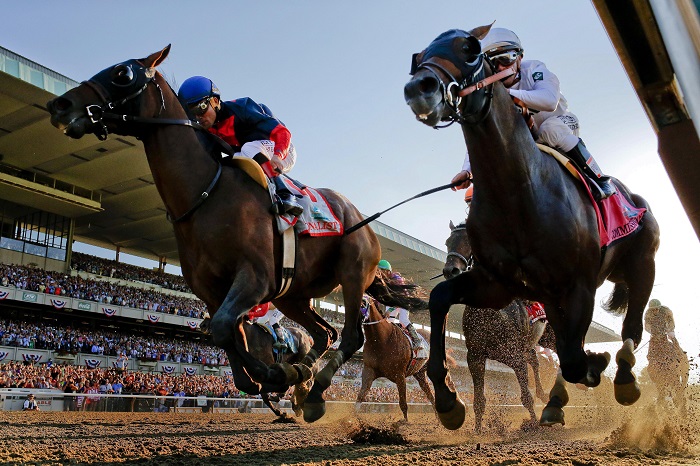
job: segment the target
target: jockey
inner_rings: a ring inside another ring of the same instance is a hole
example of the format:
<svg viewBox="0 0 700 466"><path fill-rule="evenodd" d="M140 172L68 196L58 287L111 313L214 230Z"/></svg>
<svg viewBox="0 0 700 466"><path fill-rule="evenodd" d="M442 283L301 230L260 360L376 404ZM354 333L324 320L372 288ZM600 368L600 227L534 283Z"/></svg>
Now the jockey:
<svg viewBox="0 0 700 466"><path fill-rule="evenodd" d="M423 340L418 334L415 328L409 320L409 310L399 307L386 307L386 313L389 321L395 324L398 323L408 331L415 348L424 348ZM381 260L378 264L378 268L384 279L396 284L403 284L407 281L397 272L392 274L392 268L390 263L386 260Z"/></svg>
<svg viewBox="0 0 700 466"><path fill-rule="evenodd" d="M194 116L199 124L228 143L242 155L251 158L260 164L265 173L274 183L280 202L276 207L279 214L285 213L295 216L301 215L303 209L295 197L289 190L278 174L290 172L296 162L296 151L291 142L291 132L272 113L265 105L259 104L247 97L225 102L220 100L219 90L211 80L202 76L193 76L182 83L177 96Z"/></svg>
<svg viewBox="0 0 700 466"><path fill-rule="evenodd" d="M569 111L567 101L561 93L559 80L542 62L533 60L522 61L524 50L518 37L514 32L503 28L492 28L481 42L482 51L496 73L512 67L517 72L502 81L510 94L518 106L530 109L534 114L533 134L537 142L550 146L564 153L577 169L585 175L594 197L600 201L616 193L616 189L609 176L605 176L579 136L579 122L577 117ZM462 169L451 181L462 183L452 190L468 188L471 178L471 166L467 152Z"/></svg>
<svg viewBox="0 0 700 466"><path fill-rule="evenodd" d="M278 309L274 308L270 309L270 303L265 303L254 308L249 311L249 315L257 315L255 322L259 324L269 324L274 329L276 337L276 341L273 346L273 347L279 351L286 350L288 347L284 333L279 323L284 315Z"/></svg>

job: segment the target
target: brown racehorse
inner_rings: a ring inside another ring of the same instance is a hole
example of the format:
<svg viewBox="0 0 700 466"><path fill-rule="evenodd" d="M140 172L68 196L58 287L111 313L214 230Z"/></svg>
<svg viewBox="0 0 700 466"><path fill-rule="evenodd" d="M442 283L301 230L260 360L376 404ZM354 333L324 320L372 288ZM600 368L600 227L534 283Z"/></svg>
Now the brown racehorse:
<svg viewBox="0 0 700 466"><path fill-rule="evenodd" d="M646 208L640 227L634 234L601 250L595 208L583 183L574 179L553 157L546 156L539 150L525 121L515 109L510 95L493 71L481 51L480 41L489 31L490 25L469 31L450 30L440 35L422 52L413 56L412 78L404 87L404 98L419 121L433 128L442 122L457 122L461 127L470 157L474 179L478 180L466 226L477 263L471 270L439 284L431 291L430 306L432 335L428 374L434 385L437 412L444 426L451 429L460 427L465 417L465 405L445 383L446 374L444 332L450 305L459 303L479 308L503 308L516 298L542 302L556 337L557 352L564 380L589 386L598 386L601 373L609 362L610 355L584 351L584 339L592 320L596 290L606 279L615 282L614 290L605 306L607 310L625 315L622 328L623 344L616 357L615 398L620 404L630 405L640 397L640 390L632 370L634 359L633 351L642 336L642 315L653 285L655 273L654 257L659 245L659 229L646 201L615 180L619 192L627 194L637 206ZM548 405L560 411L565 401L555 394Z"/></svg>
<svg viewBox="0 0 700 466"><path fill-rule="evenodd" d="M296 272L290 289L282 296L278 295L283 279L281 235L277 234L268 191L237 166L222 166L218 158L205 149L201 141L209 134L195 130L176 94L157 69L171 50L167 47L142 59L132 59L109 67L47 104L52 124L74 139L92 133L104 140L109 133L136 136L142 141L155 184L173 223L183 275L192 290L214 312L210 325L213 342L227 351L237 388L251 394L285 392L290 385L313 382L303 405L304 419L309 422L319 419L325 412L323 393L340 365L351 357L363 344L359 313L363 293L383 295L380 301L387 305L409 307L412 303L396 298L375 273L381 255L380 244L371 228L362 228L351 235L316 237L299 236L296 250ZM301 363L290 365L285 363L269 366L250 354L243 326L244 317L251 308L268 301L307 330L315 343ZM323 369L315 375L315 364L337 338L337 331L311 308L311 298L328 295L338 284L342 286L346 317L340 345ZM363 220L359 211L342 195L329 189L319 189L345 228Z"/></svg>
<svg viewBox="0 0 700 466"><path fill-rule="evenodd" d="M502 309L476 308L465 306L462 321L463 332L467 349L467 362L474 386L474 396L475 430L480 433L486 405L485 388L485 368L487 359L498 361L513 369L520 387L522 404L529 412L531 426L536 423L533 399L528 386L528 364L532 367L537 397L545 403L549 400L542 387L539 371L540 366L535 344L555 350L555 339L552 329L542 320L531 323L525 303L521 300L515 300ZM464 223L454 226L450 221L451 233L445 244L448 252L443 274L447 280L467 271L471 265L472 252Z"/></svg>
<svg viewBox="0 0 700 466"><path fill-rule="evenodd" d="M269 332L261 326L247 321L244 325L249 351L264 363L270 365L274 364L277 360L273 347L275 340ZM292 364L301 362L311 349L313 345L313 341L309 335L304 331L298 328L292 327L286 327L294 341L293 343L297 350L295 353L287 352L283 353L279 359L284 362ZM273 405L268 393L262 393L261 397L264 403L279 417L285 417L284 413ZM292 400L292 408L298 416L300 410L299 403L295 396L300 390L295 390Z"/></svg>
<svg viewBox="0 0 700 466"><path fill-rule="evenodd" d="M427 358L414 360L411 341L398 326L390 322L381 314L373 300L369 299L364 302L363 306L367 311L367 315L362 324L365 336L363 356L362 385L358 394L356 404L356 411L364 400L373 383L377 378L384 377L396 384L399 396L399 405L404 417L404 421L408 423L408 411L406 385L406 379L411 376L415 378L431 404L435 405L432 390L427 380L426 367Z"/></svg>
<svg viewBox="0 0 700 466"><path fill-rule="evenodd" d="M686 400L685 393L689 376L689 362L688 357L673 334L675 327L672 311L667 307L662 305L656 300L652 300L646 312L644 320L645 330L651 334L647 355L648 363L647 371L658 392L658 403L667 403L671 400L674 407L684 414L686 410Z"/></svg>

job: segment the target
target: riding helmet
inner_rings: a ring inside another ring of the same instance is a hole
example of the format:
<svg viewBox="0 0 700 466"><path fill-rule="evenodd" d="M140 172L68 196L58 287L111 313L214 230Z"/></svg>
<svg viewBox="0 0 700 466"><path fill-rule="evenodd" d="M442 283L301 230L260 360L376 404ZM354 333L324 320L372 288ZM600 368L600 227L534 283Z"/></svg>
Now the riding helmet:
<svg viewBox="0 0 700 466"><path fill-rule="evenodd" d="M519 38L513 31L503 28L491 28L487 35L481 41L482 52L490 56L509 51L513 51L524 52Z"/></svg>
<svg viewBox="0 0 700 466"><path fill-rule="evenodd" d="M220 97L219 89L216 86L211 80L203 76L194 76L185 80L180 87L178 94L178 98L183 102L187 104L194 104L210 96Z"/></svg>
<svg viewBox="0 0 700 466"><path fill-rule="evenodd" d="M391 271L392 269L391 265L387 260L381 259L378 264L378 268L382 270L386 270Z"/></svg>

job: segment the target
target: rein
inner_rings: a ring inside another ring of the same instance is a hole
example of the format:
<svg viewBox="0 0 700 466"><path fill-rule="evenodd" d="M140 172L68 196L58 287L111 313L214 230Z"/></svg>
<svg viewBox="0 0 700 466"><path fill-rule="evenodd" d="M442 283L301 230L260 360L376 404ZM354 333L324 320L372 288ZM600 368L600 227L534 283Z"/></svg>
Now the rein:
<svg viewBox="0 0 700 466"><path fill-rule="evenodd" d="M155 72L147 69L143 72L147 78L146 82L136 91L123 98L111 101L109 94L102 83L93 79L83 82L99 95L104 101L103 106L94 104L86 106L85 110L92 123L101 125L101 132L94 132L99 140L106 140L109 133L103 119L151 125L178 125L190 127L196 130L203 131L217 142L228 154L233 154L233 148L221 138L205 130L198 122L187 119L158 118L166 108L163 90L154 78ZM160 95L160 107L155 117L146 117L108 112L106 112L104 107L110 110L115 110L141 95L146 89L149 84L155 85ZM183 221L192 215L208 198L218 183L222 172L222 164L218 162L217 171L213 179L190 208L183 214L175 218L168 210L165 215L168 221L174 224Z"/></svg>

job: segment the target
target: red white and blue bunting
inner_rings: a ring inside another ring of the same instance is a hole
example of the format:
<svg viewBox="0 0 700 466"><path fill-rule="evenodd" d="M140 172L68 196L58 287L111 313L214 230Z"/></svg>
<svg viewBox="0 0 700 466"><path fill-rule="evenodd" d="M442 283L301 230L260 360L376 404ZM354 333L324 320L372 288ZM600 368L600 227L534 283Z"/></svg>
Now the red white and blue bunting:
<svg viewBox="0 0 700 466"><path fill-rule="evenodd" d="M166 374L173 374L176 368L176 366L170 365L162 365L161 368L162 372Z"/></svg>
<svg viewBox="0 0 700 466"><path fill-rule="evenodd" d="M4 291L0 291L0 300L4 300L5 299L9 296L9 292Z"/></svg>
<svg viewBox="0 0 700 466"><path fill-rule="evenodd" d="M36 363L37 363L42 359L42 355L40 354L36 354L22 353L23 360L27 362Z"/></svg>
<svg viewBox="0 0 700 466"><path fill-rule="evenodd" d="M66 306L67 302L67 301L60 300L56 299L50 299L51 304L54 308L58 309L62 309Z"/></svg>
<svg viewBox="0 0 700 466"><path fill-rule="evenodd" d="M97 359L85 359L85 363L88 368L90 369L94 369L98 368L101 364L101 360Z"/></svg>
<svg viewBox="0 0 700 466"><path fill-rule="evenodd" d="M183 368L183 372L187 375L191 376L196 374L197 372L197 368L195 367L190 367L188 366Z"/></svg>
<svg viewBox="0 0 700 466"><path fill-rule="evenodd" d="M0 351L0 361L4 360L8 355L9 353L4 351Z"/></svg>
<svg viewBox="0 0 700 466"><path fill-rule="evenodd" d="M199 327L199 322L195 321L189 321L188 319L187 324L190 328L194 330L195 329Z"/></svg>
<svg viewBox="0 0 700 466"><path fill-rule="evenodd" d="M115 315L117 311L117 309L108 308L106 307L102 307L101 309L106 316L111 317Z"/></svg>
<svg viewBox="0 0 700 466"><path fill-rule="evenodd" d="M147 316L148 320L152 323L156 323L160 321L161 316L152 314L148 314Z"/></svg>

